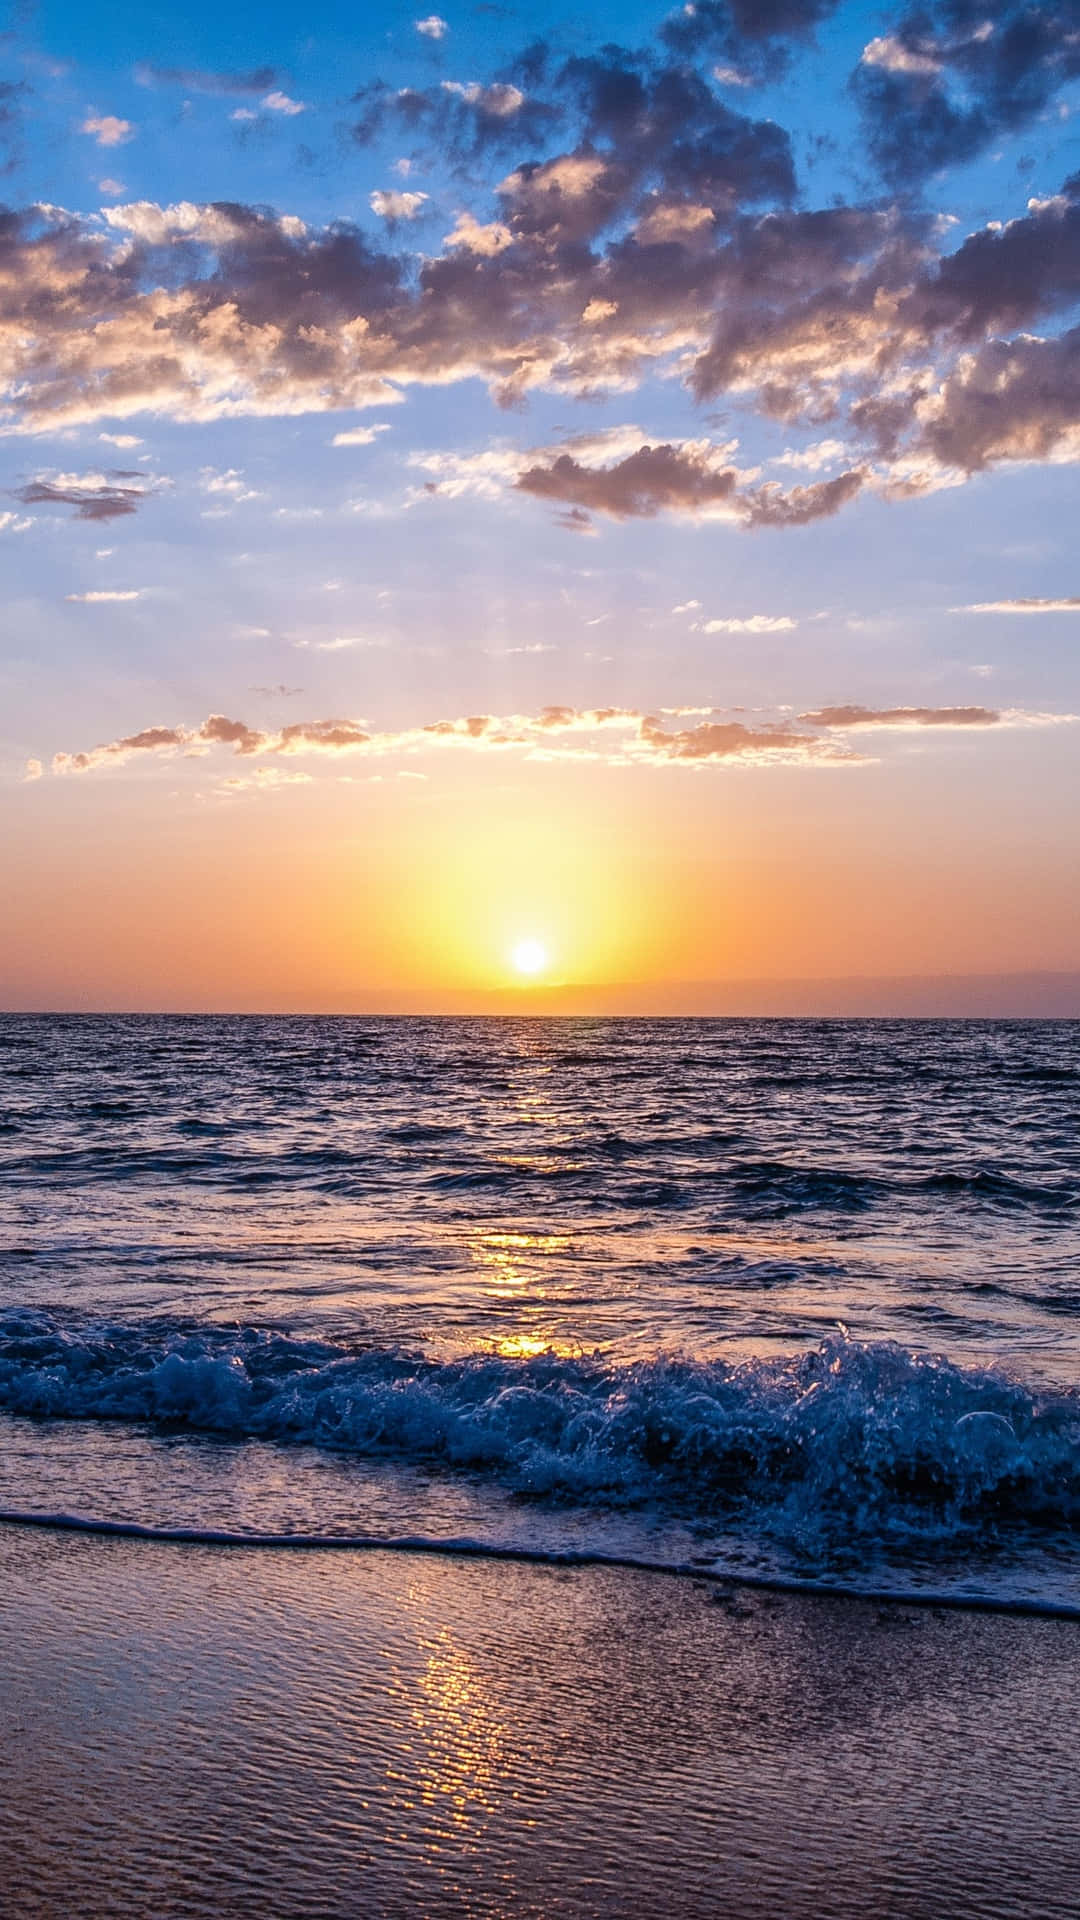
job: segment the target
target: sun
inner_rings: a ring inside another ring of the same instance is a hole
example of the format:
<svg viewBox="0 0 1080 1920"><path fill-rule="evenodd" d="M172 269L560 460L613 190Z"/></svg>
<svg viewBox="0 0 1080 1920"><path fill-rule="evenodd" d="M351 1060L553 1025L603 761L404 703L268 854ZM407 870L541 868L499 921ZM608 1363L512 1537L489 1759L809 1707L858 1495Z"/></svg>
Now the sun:
<svg viewBox="0 0 1080 1920"><path fill-rule="evenodd" d="M549 958L547 950L542 942L534 938L524 938L516 943L512 949L510 957L515 970L521 974L534 977L547 969Z"/></svg>

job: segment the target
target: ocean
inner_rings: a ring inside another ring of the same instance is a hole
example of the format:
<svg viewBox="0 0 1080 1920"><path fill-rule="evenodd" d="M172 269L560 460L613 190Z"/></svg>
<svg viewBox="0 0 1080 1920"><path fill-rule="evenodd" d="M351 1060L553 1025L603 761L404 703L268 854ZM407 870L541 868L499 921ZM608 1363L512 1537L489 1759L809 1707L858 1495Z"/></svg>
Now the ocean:
<svg viewBox="0 0 1080 1920"><path fill-rule="evenodd" d="M469 1542L475 1552L600 1556L823 1587L1080 1609L1080 1022L45 1016L0 1019L0 1509L204 1533Z"/></svg>

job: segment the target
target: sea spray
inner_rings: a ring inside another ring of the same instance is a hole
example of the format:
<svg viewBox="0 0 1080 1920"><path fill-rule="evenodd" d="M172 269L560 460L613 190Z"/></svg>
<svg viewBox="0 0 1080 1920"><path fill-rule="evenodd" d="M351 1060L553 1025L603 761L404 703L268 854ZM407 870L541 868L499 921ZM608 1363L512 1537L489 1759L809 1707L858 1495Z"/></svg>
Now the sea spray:
<svg viewBox="0 0 1080 1920"><path fill-rule="evenodd" d="M620 1365L598 1355L512 1358L485 1351L450 1360L379 1346L350 1349L257 1328L229 1329L158 1321L126 1324L34 1311L0 1314L0 1410L41 1419L117 1421L229 1438L305 1444L370 1459L430 1464L491 1480L514 1495L594 1506L649 1504L674 1514L709 1517L752 1506L771 1530L881 1536L900 1530L937 1538L1037 1524L1070 1529L1080 1524L1080 1393L1034 1388L998 1369L967 1367L890 1342L864 1343L839 1330L814 1348L783 1357L734 1361L663 1356Z"/></svg>

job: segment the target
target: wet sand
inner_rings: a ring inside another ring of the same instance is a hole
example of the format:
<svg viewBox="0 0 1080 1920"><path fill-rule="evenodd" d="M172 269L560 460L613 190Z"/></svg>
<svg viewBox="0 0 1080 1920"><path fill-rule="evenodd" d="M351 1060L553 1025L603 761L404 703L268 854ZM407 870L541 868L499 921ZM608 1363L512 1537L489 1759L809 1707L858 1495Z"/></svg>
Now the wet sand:
<svg viewBox="0 0 1080 1920"><path fill-rule="evenodd" d="M709 1585L614 1569L568 1570L386 1554L239 1552L0 1527L0 1908L6 1920L207 1917L551 1915L778 1916L1073 1917L1080 1909L1080 1779L1074 1732L1080 1625L764 1594L719 1595Z"/></svg>

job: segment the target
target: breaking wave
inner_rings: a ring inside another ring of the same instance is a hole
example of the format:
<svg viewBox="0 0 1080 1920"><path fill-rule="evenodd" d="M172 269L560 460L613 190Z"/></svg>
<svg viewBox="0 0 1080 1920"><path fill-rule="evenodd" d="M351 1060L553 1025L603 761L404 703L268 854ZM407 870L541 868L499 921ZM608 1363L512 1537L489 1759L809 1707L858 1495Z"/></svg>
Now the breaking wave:
<svg viewBox="0 0 1080 1920"><path fill-rule="evenodd" d="M822 1526L845 1537L992 1538L1034 1525L1072 1532L1080 1523L1080 1392L1038 1390L994 1368L969 1368L892 1343L863 1344L838 1331L813 1349L782 1358L732 1362L661 1357L617 1365L600 1356L509 1358L489 1352L445 1361L386 1347L349 1348L266 1330L190 1327L178 1322L113 1324L36 1311L0 1314L0 1410L34 1418L115 1421L241 1440L300 1443L364 1457L469 1473L517 1496L596 1506L648 1505L669 1513L707 1518L752 1509L768 1531L794 1536Z"/></svg>

